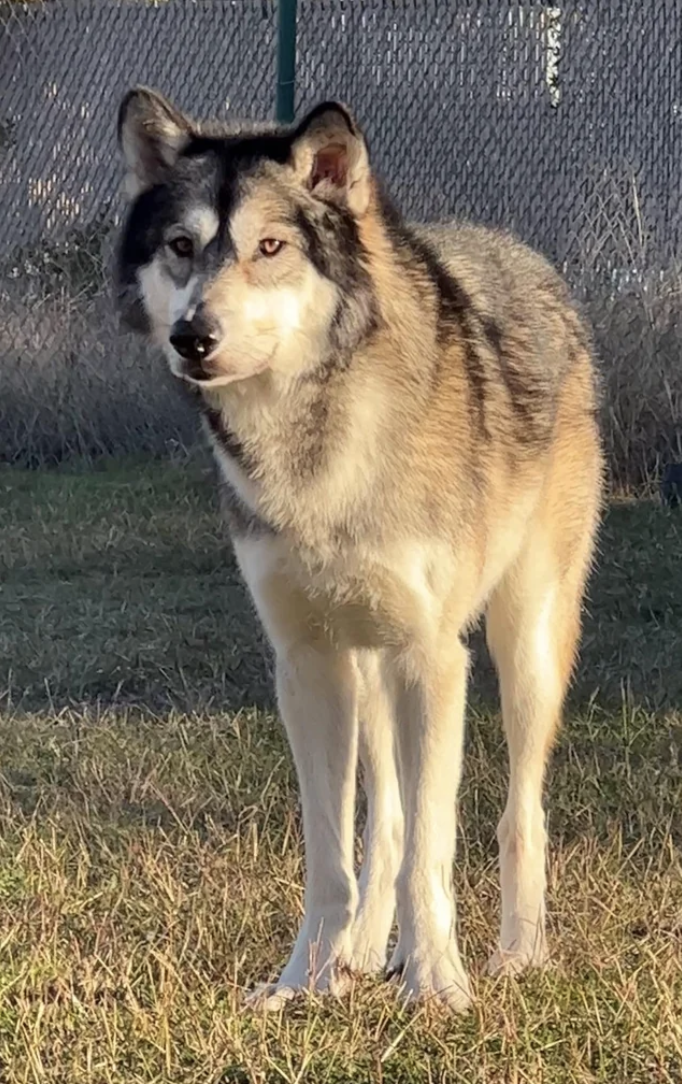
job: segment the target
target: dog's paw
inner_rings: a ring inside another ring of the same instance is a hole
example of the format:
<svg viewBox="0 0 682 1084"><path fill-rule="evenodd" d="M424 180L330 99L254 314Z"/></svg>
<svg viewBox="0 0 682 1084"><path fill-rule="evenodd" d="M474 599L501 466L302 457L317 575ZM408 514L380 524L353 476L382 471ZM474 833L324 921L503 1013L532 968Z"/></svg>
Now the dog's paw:
<svg viewBox="0 0 682 1084"><path fill-rule="evenodd" d="M313 971L294 962L290 962L277 982L259 985L246 996L245 1005L247 1009L271 1012L282 1010L291 1001L313 995L329 995L340 997L346 993L353 980L353 973L347 964L338 961L328 964L320 971Z"/></svg>
<svg viewBox="0 0 682 1084"><path fill-rule="evenodd" d="M469 981L462 964L456 944L452 942L440 953L430 951L409 955L403 961L401 953L396 952L386 976L399 987L400 995L407 1004L428 1003L444 1007L453 1012L464 1012L470 1007L472 999Z"/></svg>
<svg viewBox="0 0 682 1084"><path fill-rule="evenodd" d="M276 983L269 984L265 983L259 985L249 992L245 999L244 1005L247 1010L273 1012L281 1010L290 1002L297 997L303 996L305 990L283 985Z"/></svg>
<svg viewBox="0 0 682 1084"><path fill-rule="evenodd" d="M348 964L352 973L358 975L371 975L383 972L386 966L387 943L390 930L390 924L384 921L371 923L361 920L357 921L351 932Z"/></svg>
<svg viewBox="0 0 682 1084"><path fill-rule="evenodd" d="M492 977L517 976L528 970L541 968L547 965L548 959L547 948L543 938L539 943L523 948L506 950L500 947L495 950L489 959L486 970L488 975Z"/></svg>

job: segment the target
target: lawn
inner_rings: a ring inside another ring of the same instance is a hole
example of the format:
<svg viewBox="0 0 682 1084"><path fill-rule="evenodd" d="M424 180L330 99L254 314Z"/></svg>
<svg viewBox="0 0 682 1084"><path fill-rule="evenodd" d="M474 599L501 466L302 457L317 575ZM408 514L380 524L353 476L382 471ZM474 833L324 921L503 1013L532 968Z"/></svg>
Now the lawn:
<svg viewBox="0 0 682 1084"><path fill-rule="evenodd" d="M478 670L471 697L456 876L462 945L473 977L476 1007L462 1019L398 1008L393 988L377 981L358 984L346 1001L312 1000L270 1017L243 1012L243 991L282 964L300 913L303 875L295 779L283 734L274 716L267 657L218 523L211 474L200 460L179 467L132 463L95 472L0 472L0 1081L4 1084L214 1084L232 1082L376 1082L681 1084L682 1074L682 513L647 502L619 502L608 511L586 617L583 656L549 779L551 854L549 909L554 964L546 972L520 981L484 979L483 964L495 937L498 910L495 828L504 795L504 750L491 673L480 636L472 642Z"/></svg>

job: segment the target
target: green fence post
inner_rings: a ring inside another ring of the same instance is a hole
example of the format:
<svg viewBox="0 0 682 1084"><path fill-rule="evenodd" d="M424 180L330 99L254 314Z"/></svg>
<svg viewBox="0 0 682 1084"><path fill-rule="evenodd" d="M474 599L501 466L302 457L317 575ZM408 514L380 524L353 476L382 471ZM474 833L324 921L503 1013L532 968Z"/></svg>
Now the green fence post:
<svg viewBox="0 0 682 1084"><path fill-rule="evenodd" d="M278 30L277 65L276 119L279 123L290 124L294 118L294 107L296 63L297 0L278 0Z"/></svg>

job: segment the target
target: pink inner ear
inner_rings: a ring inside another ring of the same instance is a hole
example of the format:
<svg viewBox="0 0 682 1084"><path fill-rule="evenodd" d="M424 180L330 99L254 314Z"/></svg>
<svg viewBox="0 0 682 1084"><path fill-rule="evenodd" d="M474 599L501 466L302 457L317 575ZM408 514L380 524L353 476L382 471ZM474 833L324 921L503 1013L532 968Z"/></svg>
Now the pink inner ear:
<svg viewBox="0 0 682 1084"><path fill-rule="evenodd" d="M318 184L325 180L329 180L336 186L344 186L346 183L348 167L348 155L346 145L334 143L321 148L316 154L314 159L310 182L311 188L315 188Z"/></svg>

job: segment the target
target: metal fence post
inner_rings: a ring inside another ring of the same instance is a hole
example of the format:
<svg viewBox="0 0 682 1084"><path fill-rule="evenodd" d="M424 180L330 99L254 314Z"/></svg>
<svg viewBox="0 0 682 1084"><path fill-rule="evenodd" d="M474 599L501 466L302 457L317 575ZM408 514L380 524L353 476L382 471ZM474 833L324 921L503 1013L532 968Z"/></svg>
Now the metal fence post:
<svg viewBox="0 0 682 1084"><path fill-rule="evenodd" d="M288 124L294 120L294 107L296 63L297 0L278 0L277 80L276 105L276 118L278 122Z"/></svg>

